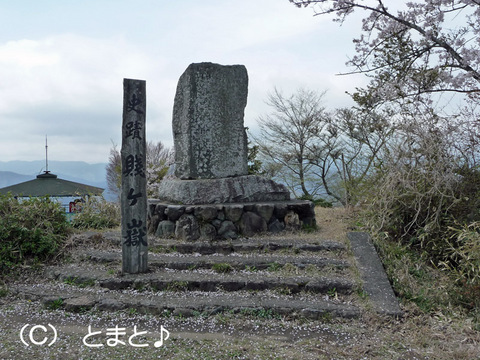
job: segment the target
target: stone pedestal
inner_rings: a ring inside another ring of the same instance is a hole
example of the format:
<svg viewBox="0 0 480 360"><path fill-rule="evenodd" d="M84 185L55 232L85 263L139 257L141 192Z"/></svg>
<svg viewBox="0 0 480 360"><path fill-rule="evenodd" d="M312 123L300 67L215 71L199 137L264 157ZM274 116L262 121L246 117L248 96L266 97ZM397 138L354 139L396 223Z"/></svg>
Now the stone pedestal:
<svg viewBox="0 0 480 360"><path fill-rule="evenodd" d="M313 203L309 201L294 200L284 201L208 204L179 205L166 203L162 201L150 199L148 215L149 219L149 232L163 238L174 237L184 241L234 239L241 236L249 237L259 233L275 233L285 230L298 230L303 226L316 227L314 207Z"/></svg>
<svg viewBox="0 0 480 360"><path fill-rule="evenodd" d="M159 187L158 198L171 203L186 204L214 204L225 203L248 202L257 202L286 201L290 199L290 194L287 188L283 185L259 176L251 175L244 176L214 179L186 180L175 179L162 181Z"/></svg>

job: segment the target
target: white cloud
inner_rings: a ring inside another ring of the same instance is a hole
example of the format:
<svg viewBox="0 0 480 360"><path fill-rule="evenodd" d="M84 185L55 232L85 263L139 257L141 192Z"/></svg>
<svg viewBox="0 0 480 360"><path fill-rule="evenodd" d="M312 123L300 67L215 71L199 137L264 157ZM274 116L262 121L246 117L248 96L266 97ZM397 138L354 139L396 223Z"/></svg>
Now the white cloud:
<svg viewBox="0 0 480 360"><path fill-rule="evenodd" d="M31 22L36 25L28 28L29 21L15 22L14 18L8 19L22 37L0 42L0 124L4 130L0 134L0 152L5 160L35 160L43 157L44 135L48 133L52 160L80 160L92 162L107 162L111 139L120 145L123 77L147 80L147 136L154 141L163 141L168 146L172 146L171 119L175 90L178 78L191 62L210 61L225 64L245 64L249 73L250 85L245 121L251 129L255 128L257 117L269 110L263 102L267 94L275 85L289 93L303 85L321 91L329 89L330 102L338 107L346 87L352 90L352 79L335 77L334 74L343 70L345 48L338 45L351 36L345 32L336 32L337 25L322 17L313 17L309 9L296 9L286 0L257 0L227 1L220 0L188 1L184 3L148 1L143 7L138 2L119 0L115 2L91 1L86 5L69 5L51 0L47 11L35 14ZM61 4L63 10L76 6L63 16L53 4ZM48 25L36 32L35 26L41 23ZM16 34L11 24L8 34Z"/></svg>

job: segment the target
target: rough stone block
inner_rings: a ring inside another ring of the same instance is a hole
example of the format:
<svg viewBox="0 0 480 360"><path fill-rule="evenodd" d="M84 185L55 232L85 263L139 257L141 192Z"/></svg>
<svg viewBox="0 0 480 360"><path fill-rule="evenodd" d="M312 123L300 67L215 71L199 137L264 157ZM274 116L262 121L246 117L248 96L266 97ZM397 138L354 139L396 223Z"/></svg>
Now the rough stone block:
<svg viewBox="0 0 480 360"><path fill-rule="evenodd" d="M298 201L290 204L288 204L288 209L293 211L299 215L300 219L310 217L315 217L315 213L314 208L315 206L313 202L307 201Z"/></svg>
<svg viewBox="0 0 480 360"><path fill-rule="evenodd" d="M200 219L207 222L214 220L217 216L218 212L216 207L214 206L207 206L209 205L205 206L196 207L194 211L195 216Z"/></svg>
<svg viewBox="0 0 480 360"><path fill-rule="evenodd" d="M274 212L274 216L278 219L282 219L282 221L287 214L288 210L288 205L285 203L277 203L279 204L275 204Z"/></svg>
<svg viewBox="0 0 480 360"><path fill-rule="evenodd" d="M239 227L242 234L246 236L252 236L257 233L266 232L268 228L267 224L264 219L260 216L252 212L245 212L242 216L239 223Z"/></svg>
<svg viewBox="0 0 480 360"><path fill-rule="evenodd" d="M277 219L275 218L268 226L268 231L274 233L278 233L284 230L285 228L285 224L281 222Z"/></svg>
<svg viewBox="0 0 480 360"><path fill-rule="evenodd" d="M184 206L176 205L169 205L165 211L165 213L166 215L170 221L176 221L183 215L185 211L185 207Z"/></svg>
<svg viewBox="0 0 480 360"><path fill-rule="evenodd" d="M164 220L166 215L165 216L165 211L167 208L168 207L164 204L157 204L155 208L155 214L159 215L161 218L161 220Z"/></svg>
<svg viewBox="0 0 480 360"><path fill-rule="evenodd" d="M290 209L284 219L285 227L286 230L298 230L302 227L301 226L298 214L291 210Z"/></svg>
<svg viewBox="0 0 480 360"><path fill-rule="evenodd" d="M75 312L79 312L89 310L95 306L96 302L96 301L93 297L86 295L84 296L76 297L74 298L66 299L63 304L65 308L66 311Z"/></svg>
<svg viewBox="0 0 480 360"><path fill-rule="evenodd" d="M226 206L224 212L225 210L225 215L227 220L231 220L233 222L237 222L241 217L243 213L243 210L244 206L240 204L236 205Z"/></svg>
<svg viewBox="0 0 480 360"><path fill-rule="evenodd" d="M227 220L222 222L219 229L218 230L218 236L224 239L236 239L238 236L237 229L232 221Z"/></svg>
<svg viewBox="0 0 480 360"><path fill-rule="evenodd" d="M222 210L219 210L217 214L217 219L218 219L222 221L224 221L226 219L224 211ZM223 207L221 208L223 209Z"/></svg>
<svg viewBox="0 0 480 360"><path fill-rule="evenodd" d="M247 102L248 78L246 68L242 65L225 66L211 63L196 63L189 66L181 76L178 82L174 103L173 118L173 129L175 153L175 175L181 179L197 179L220 178L248 174L247 161L247 139L243 120L245 107Z"/></svg>
<svg viewBox="0 0 480 360"><path fill-rule="evenodd" d="M165 220L159 223L157 227L155 235L158 237L162 237L165 238L173 236L175 233L175 224L173 221Z"/></svg>
<svg viewBox="0 0 480 360"><path fill-rule="evenodd" d="M148 232L151 233L155 232L161 220L159 215L153 215L149 220Z"/></svg>
<svg viewBox="0 0 480 360"><path fill-rule="evenodd" d="M200 231L200 236L205 240L206 240L210 241L215 239L217 235L217 231L214 225L208 223L202 225Z"/></svg>
<svg viewBox="0 0 480 360"><path fill-rule="evenodd" d="M274 205L270 204L265 204L259 203L261 204L256 204L254 208L256 213L262 217L268 224L273 214L274 209Z"/></svg>
<svg viewBox="0 0 480 360"><path fill-rule="evenodd" d="M176 224L175 232L175 236L181 240L190 241L194 241L200 238L200 227L196 219L193 215L183 214L178 220Z"/></svg>

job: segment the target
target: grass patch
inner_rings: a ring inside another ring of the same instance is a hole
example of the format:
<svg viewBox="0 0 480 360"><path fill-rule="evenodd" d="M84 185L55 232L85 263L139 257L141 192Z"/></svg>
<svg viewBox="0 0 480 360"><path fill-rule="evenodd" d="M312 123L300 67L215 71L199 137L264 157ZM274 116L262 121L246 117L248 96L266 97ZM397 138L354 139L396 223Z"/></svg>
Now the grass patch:
<svg viewBox="0 0 480 360"><path fill-rule="evenodd" d="M61 298L59 298L54 300L46 302L45 306L48 310L52 310L53 311L62 308L63 304L63 299Z"/></svg>
<svg viewBox="0 0 480 360"><path fill-rule="evenodd" d="M456 286L447 273L440 271L440 269L432 267L424 257L419 252L399 243L378 236L373 237L374 243L381 258L390 281L397 296L401 298L404 302L409 302L415 304L418 310L424 313L432 313L436 311L449 309L452 304L458 303Z"/></svg>
<svg viewBox="0 0 480 360"><path fill-rule="evenodd" d="M226 263L217 263L212 265L212 270L213 270L218 273L228 273L232 271L233 269L233 268L230 264Z"/></svg>
<svg viewBox="0 0 480 360"><path fill-rule="evenodd" d="M0 298L2 298L8 296L9 292L7 288L5 287L0 287Z"/></svg>
<svg viewBox="0 0 480 360"><path fill-rule="evenodd" d="M272 262L274 263L270 263L267 268L267 271L274 272L279 271L282 267L282 265L277 262Z"/></svg>
<svg viewBox="0 0 480 360"><path fill-rule="evenodd" d="M82 288L91 287L95 285L95 280L91 279L86 280L82 281L80 280L76 277L68 277L64 279L63 282L64 283L68 285L75 286Z"/></svg>
<svg viewBox="0 0 480 360"><path fill-rule="evenodd" d="M240 310L240 314L247 316L249 316L261 319L269 319L278 318L278 317L274 312L272 309L258 308L245 308Z"/></svg>
<svg viewBox="0 0 480 360"><path fill-rule="evenodd" d="M188 290L188 281L173 281L168 283L165 290L168 291L177 292L184 291Z"/></svg>

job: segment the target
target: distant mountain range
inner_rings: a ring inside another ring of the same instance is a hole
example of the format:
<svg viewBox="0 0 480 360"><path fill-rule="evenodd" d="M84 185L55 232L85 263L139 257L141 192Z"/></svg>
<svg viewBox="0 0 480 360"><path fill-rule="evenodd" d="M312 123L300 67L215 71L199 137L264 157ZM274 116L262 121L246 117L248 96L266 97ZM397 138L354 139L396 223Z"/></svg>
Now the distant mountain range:
<svg viewBox="0 0 480 360"><path fill-rule="evenodd" d="M49 161L48 166L48 170L62 179L81 183L106 189L107 188L106 175L106 163L89 164L85 162L75 161ZM39 160L37 161L18 161L0 162L0 188L1 188L34 179L38 175L45 171L45 160ZM108 194L104 194L105 198L109 198Z"/></svg>

